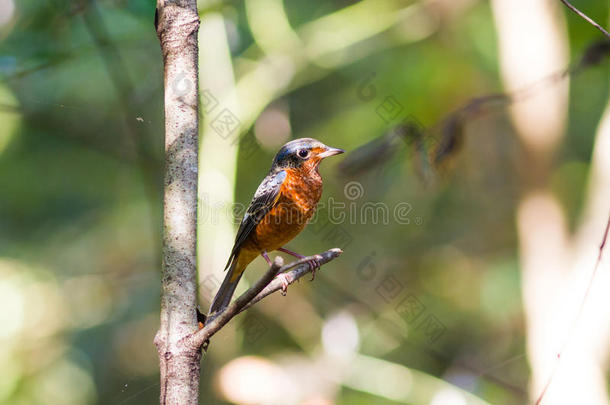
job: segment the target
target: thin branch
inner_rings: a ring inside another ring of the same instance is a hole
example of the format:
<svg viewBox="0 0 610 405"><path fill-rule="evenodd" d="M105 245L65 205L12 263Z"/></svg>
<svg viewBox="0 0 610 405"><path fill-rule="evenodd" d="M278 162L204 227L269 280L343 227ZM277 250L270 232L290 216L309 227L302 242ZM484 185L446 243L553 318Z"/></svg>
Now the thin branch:
<svg viewBox="0 0 610 405"><path fill-rule="evenodd" d="M335 248L318 255L304 258L289 265L285 269L281 269L280 273L284 273L289 286L290 285L312 271L309 265L302 265L314 258L320 263L325 263L337 257L342 253L342 249ZM272 293L282 290L283 287L281 279L275 279L270 283L243 308L239 312L244 311L260 301ZM292 271L286 272L288 270L293 267L295 267Z"/></svg>
<svg viewBox="0 0 610 405"><path fill-rule="evenodd" d="M596 275L602 258L604 248L606 244L610 227L610 216L609 217L605 229L601 244L600 243L598 256L583 297L580 304L577 314L572 323L568 331L567 336L559 351L556 356L556 360L552 372L537 399L534 405L539 405L543 399L553 379L555 374L559 367L560 361L564 351L570 341L574 331L581 317Z"/></svg>
<svg viewBox="0 0 610 405"><path fill-rule="evenodd" d="M239 297L221 313L212 318L208 317L205 321L204 328L201 329L199 334L206 335L201 338L195 336L195 340L193 344L197 347L203 344L207 347L206 343L211 336L219 330L231 320L236 315L240 312L247 303L251 300L272 281L275 276L280 272L283 265L283 259L278 256L264 275L250 288Z"/></svg>
<svg viewBox="0 0 610 405"><path fill-rule="evenodd" d="M575 13L592 25L602 32L607 38L610 38L610 33L607 31L592 19L585 14L579 10L566 0L560 0L562 3Z"/></svg>
<svg viewBox="0 0 610 405"><path fill-rule="evenodd" d="M279 273L284 273L290 285L311 271L311 267L306 263L314 259L321 265L329 262L337 257L342 253L341 249L335 248L318 255L306 257L284 266L281 257L276 257L273 264L269 269L258 281L231 304L220 314L211 320L208 320L206 324L202 329L187 337L191 344L197 347L201 347L205 342L229 322L236 315L260 301L267 296L282 289L282 282L278 279L274 279Z"/></svg>
<svg viewBox="0 0 610 405"><path fill-rule="evenodd" d="M559 83L568 77L574 77L586 69L597 65L610 54L610 41L604 39L590 44L576 63L512 92L487 94L470 98L460 107L446 115L430 128L425 128L415 117L409 116L405 117L402 122L390 129L383 135L360 146L346 157L339 165L339 170L347 176L355 176L363 172L381 167L386 164L398 148L404 143L409 147L413 144L416 154L416 159L420 158L422 165L428 166L428 147L432 152L432 163L438 167L449 157L456 153L466 134L466 126L472 120L493 111L492 107L503 107L524 101L536 94L539 90ZM401 138L404 142L394 142ZM417 155L423 155L422 159Z"/></svg>

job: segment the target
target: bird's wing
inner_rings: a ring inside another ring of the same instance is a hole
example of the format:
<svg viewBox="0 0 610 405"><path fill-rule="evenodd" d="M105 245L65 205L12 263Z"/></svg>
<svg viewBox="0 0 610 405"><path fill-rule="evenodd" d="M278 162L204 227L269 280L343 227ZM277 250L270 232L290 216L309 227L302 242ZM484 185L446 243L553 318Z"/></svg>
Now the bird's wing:
<svg viewBox="0 0 610 405"><path fill-rule="evenodd" d="M233 248L225 270L235 258L241 247L256 226L271 209L279 199L281 186L287 175L286 171L281 171L275 174L267 176L259 186L246 212L238 230Z"/></svg>

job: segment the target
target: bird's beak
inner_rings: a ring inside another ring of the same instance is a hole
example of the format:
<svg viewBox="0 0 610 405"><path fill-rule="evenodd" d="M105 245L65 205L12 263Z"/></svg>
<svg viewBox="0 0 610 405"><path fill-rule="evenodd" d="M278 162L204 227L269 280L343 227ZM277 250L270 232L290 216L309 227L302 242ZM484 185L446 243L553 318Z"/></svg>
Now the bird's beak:
<svg viewBox="0 0 610 405"><path fill-rule="evenodd" d="M318 155L318 157L322 159L328 157L333 156L339 154L341 154L345 152L343 149L328 147L326 147L326 150Z"/></svg>

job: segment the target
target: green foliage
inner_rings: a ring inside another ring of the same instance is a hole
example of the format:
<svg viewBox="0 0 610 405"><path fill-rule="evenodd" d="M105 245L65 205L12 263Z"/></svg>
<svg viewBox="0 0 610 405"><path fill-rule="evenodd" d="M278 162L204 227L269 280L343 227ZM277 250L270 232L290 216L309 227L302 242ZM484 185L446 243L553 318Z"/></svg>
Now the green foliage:
<svg viewBox="0 0 610 405"><path fill-rule="evenodd" d="M153 27L154 3L149 1L8 1L16 10L0 28L0 297L1 307L0 404L152 404L157 398L158 365L152 341L158 322L163 141L162 70L160 50ZM294 388L300 401L335 398L337 404L423 404L420 399L401 400L380 381L375 393L354 387L363 381L347 379L339 367L356 355L380 359L399 370L454 385L458 397L471 404L467 391L492 404L524 403L528 367L525 356L495 370L504 360L524 354L524 330L514 225L515 169L511 154L518 145L502 106L467 122L464 148L457 154L451 171L435 173L433 184L422 183L412 144L402 142L380 166L349 177L336 162L325 162L320 169L326 181L319 222L311 226L291 244L297 252L312 253L335 246L333 228L350 237L343 256L320 271L314 283L304 282L291 287L287 297L274 296L221 332L203 365L203 395L211 396L205 404L222 403L222 367L235 358L260 355L273 376L309 371L311 391ZM446 116L473 97L501 91L494 23L488 3L476 2L451 10L430 11L420 3L385 0L382 26L373 13L360 24L342 14L346 7L371 6L372 1L283 1L289 24L301 36L303 27L328 17L349 23L355 43L311 59L303 54L294 55L294 80L269 100L258 94L250 95L268 109L278 108L288 115L293 137L313 137L349 152L386 133L393 125L379 116L378 107L389 96L396 98L407 115L432 132ZM573 222L580 213L595 128L608 98L608 65L607 61L571 79L569 126L552 185ZM237 79L267 62L251 28L243 2L199 2L203 20L208 12L223 13ZM243 145L237 170L235 201L245 205L267 171L277 146L260 141L264 134L248 126L244 131L257 142L248 152ZM330 197L361 213L366 202L384 202L392 211L389 223L364 222L361 216L336 223L324 223ZM576 59L598 34L592 27L568 14L571 54ZM109 52L119 52L134 92L125 101L108 72ZM108 34L97 46L83 16L96 6ZM333 344L348 338L351 322L356 325L356 346L343 357L333 357ZM580 4L597 21L607 21L608 2L588 0ZM349 181L359 183L364 194L353 200L345 194ZM431 316L445 329L436 339L425 327ZM402 224L395 220L394 210L403 202L411 207ZM406 298L420 311L410 315L397 309ZM247 277L252 282L265 265L255 261ZM363 82L376 90L372 98L361 97ZM431 382L427 387L430 398L442 391ZM332 44L333 30L320 45Z"/></svg>

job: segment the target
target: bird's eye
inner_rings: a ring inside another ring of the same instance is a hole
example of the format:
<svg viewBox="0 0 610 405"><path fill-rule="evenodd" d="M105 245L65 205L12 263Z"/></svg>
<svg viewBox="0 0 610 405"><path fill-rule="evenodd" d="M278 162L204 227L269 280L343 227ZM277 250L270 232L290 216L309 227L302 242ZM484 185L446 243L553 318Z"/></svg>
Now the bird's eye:
<svg viewBox="0 0 610 405"><path fill-rule="evenodd" d="M309 151L305 149L302 149L297 152L299 157L303 158L307 158L309 155Z"/></svg>

